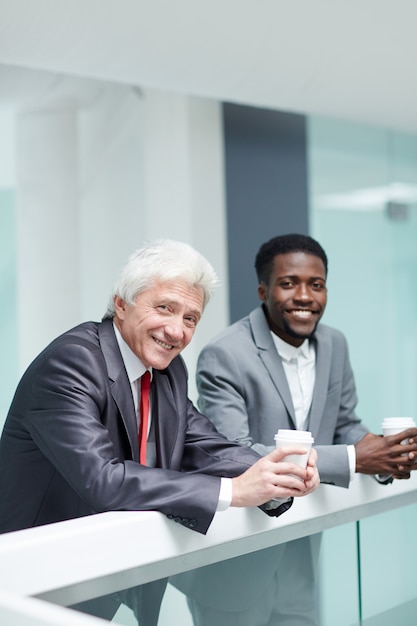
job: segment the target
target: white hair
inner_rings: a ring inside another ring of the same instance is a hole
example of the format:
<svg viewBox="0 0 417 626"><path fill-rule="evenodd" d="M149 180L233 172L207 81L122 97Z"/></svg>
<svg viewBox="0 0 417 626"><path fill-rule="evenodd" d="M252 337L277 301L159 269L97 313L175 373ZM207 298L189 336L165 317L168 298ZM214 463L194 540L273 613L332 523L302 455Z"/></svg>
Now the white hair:
<svg viewBox="0 0 417 626"><path fill-rule="evenodd" d="M177 279L182 279L189 285L201 288L203 292L203 308L206 306L218 282L216 274L212 266L202 255L189 245L182 242L166 239L158 239L133 252L123 268L114 286L110 301L104 318L113 318L115 314L114 297L119 296L128 304L133 305L138 295L157 282L165 282Z"/></svg>

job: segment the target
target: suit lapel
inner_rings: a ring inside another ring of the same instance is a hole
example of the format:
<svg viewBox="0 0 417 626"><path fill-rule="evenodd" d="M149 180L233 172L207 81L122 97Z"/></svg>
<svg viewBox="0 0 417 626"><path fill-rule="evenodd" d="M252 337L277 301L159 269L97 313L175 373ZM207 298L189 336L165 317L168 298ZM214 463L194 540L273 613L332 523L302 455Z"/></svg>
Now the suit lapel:
<svg viewBox="0 0 417 626"><path fill-rule="evenodd" d="M250 313L249 318L250 323L254 340L258 350L258 354L266 369L289 414L295 429L295 413L289 387L282 363L272 338L263 310L262 305Z"/></svg>
<svg viewBox="0 0 417 626"><path fill-rule="evenodd" d="M112 320L105 320L99 327L99 336L101 348L106 364L110 383L111 393L120 413L130 444L133 459L138 461L137 422L131 388L114 332Z"/></svg>
<svg viewBox="0 0 417 626"><path fill-rule="evenodd" d="M314 337L316 353L316 366L314 390L311 407L309 415L309 430L314 434L318 432L323 413L328 391L331 364L332 354L332 347L330 339L319 325L317 329Z"/></svg>
<svg viewBox="0 0 417 626"><path fill-rule="evenodd" d="M159 371L155 369L153 372L154 378L152 402L152 419L155 426L155 432L157 456L157 467L172 468L179 459L175 459L175 445L178 440L178 432L179 418L170 380L167 370Z"/></svg>

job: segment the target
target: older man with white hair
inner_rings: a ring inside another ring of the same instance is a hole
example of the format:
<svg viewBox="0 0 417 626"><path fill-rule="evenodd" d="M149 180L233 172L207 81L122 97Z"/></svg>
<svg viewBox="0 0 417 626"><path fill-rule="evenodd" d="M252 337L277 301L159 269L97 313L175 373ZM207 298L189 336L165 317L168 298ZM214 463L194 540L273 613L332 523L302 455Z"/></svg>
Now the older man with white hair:
<svg viewBox="0 0 417 626"><path fill-rule="evenodd" d="M206 533L217 510L233 506L265 506L269 514L280 515L291 506L292 498L310 493L319 485L315 452L311 453L307 470L281 461L283 453L278 450L263 458L246 446L229 442L193 405L187 396L187 372L180 353L189 344L216 282L216 275L207 260L187 244L168 240L158 240L136 251L129 259L116 283L108 310L102 322L86 322L64 333L43 350L28 368L20 381L7 417L0 444L0 532L6 532L111 510L155 510L164 513L168 518L200 533ZM111 619L122 601L132 607L141 626L156 626L166 580L152 583L81 605L77 608ZM303 453L296 446L293 453Z"/></svg>

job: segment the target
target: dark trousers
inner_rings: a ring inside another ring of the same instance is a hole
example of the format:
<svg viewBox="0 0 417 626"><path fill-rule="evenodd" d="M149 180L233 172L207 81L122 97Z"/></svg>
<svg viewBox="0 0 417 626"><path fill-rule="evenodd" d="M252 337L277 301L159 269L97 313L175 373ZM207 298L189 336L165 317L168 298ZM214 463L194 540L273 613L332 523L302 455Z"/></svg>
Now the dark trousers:
<svg viewBox="0 0 417 626"><path fill-rule="evenodd" d="M157 626L160 609L167 582L167 578L156 581L104 596L72 605L68 608L99 617L106 620L111 621L122 603L126 605L133 611L139 626Z"/></svg>

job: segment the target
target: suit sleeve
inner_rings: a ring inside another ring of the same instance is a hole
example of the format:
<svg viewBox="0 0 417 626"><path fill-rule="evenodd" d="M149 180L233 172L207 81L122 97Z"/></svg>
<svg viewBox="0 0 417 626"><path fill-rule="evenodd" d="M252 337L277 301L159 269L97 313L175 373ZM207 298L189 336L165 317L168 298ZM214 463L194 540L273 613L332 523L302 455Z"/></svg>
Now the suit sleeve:
<svg viewBox="0 0 417 626"><path fill-rule="evenodd" d="M187 429L181 466L183 470L189 473L199 472L225 477L235 477L245 471L261 457L256 451L245 445L231 441L216 428L214 424L193 405L191 401L187 399ZM179 358L173 362L176 372L171 382L174 398L178 396L175 403L178 407L181 403L180 398L187 395L181 387L186 379L186 372L183 360ZM259 507L270 516L276 517L287 511L291 506L294 499L290 498L278 506L271 509L267 504ZM178 433L176 438L177 440L183 436ZM180 392L178 395L178 380Z"/></svg>
<svg viewBox="0 0 417 626"><path fill-rule="evenodd" d="M360 418L356 414L357 397L356 388L353 371L350 362L347 343L345 337L341 335L343 344L341 349L344 356L343 365L343 372L338 417L336 430L334 436L334 444L354 444L366 434L368 430L361 422Z"/></svg>
<svg viewBox="0 0 417 626"><path fill-rule="evenodd" d="M318 467L322 482L348 488L350 483L350 473L348 460L347 445L355 445L368 431L356 414L357 396L353 371L350 363L347 343L345 337L337 331L334 336L334 349L338 354L342 363L340 380L331 381L328 393L328 398L340 387L339 392L335 394L338 399L338 405L334 408L337 413L337 418L335 428L326 433L326 423L323 423L324 429L324 435L330 438L326 445L315 445L318 455ZM325 415L330 415L330 408L326 406Z"/></svg>
<svg viewBox="0 0 417 626"><path fill-rule="evenodd" d="M246 366L245 354L246 336L234 335L233 340L233 348L224 340L210 343L201 352L198 363L197 380L199 395L199 407L225 436L231 440L250 446L261 455L268 454L274 447L262 444L254 433L263 417L267 421L266 416L256 415L257 407L265 407L265 397L261 397L262 390L259 370L253 371L259 366L254 355L252 369ZM347 445L354 444L366 434L367 430L355 413L357 398L353 372L350 364L346 340L340 332L333 331L333 351L337 356L337 366L332 364L332 372L328 389L324 390L327 395L317 440L318 468L322 482L348 487L350 479ZM271 404L271 399L276 392L268 390L268 400Z"/></svg>
<svg viewBox="0 0 417 626"><path fill-rule="evenodd" d="M197 369L197 385L199 396L198 402L201 412L208 417L218 430L230 440L253 448L261 455L266 454L274 448L265 446L254 441L250 428L246 396L248 392L247 381L243 380L241 367L233 351L227 349L226 345L219 343L207 344L200 354Z"/></svg>
<svg viewBox="0 0 417 626"><path fill-rule="evenodd" d="M162 512L174 521L199 532L206 533L216 511L220 486L220 476L234 476L246 470L258 457L254 452L234 446L219 435L208 421L188 402L177 435L183 443L184 463L154 468L146 467L124 456L118 445L120 434L113 431L120 420L116 408L108 409L113 404L101 351L84 345L68 342L64 348L56 349L36 363L36 372L31 372L30 405L25 418L26 428L38 450L54 471L59 473L70 492L75 492L83 503L87 512L94 513L112 510L154 510ZM179 446L176 440L172 445Z"/></svg>
<svg viewBox="0 0 417 626"><path fill-rule="evenodd" d="M216 510L220 485L219 475L188 473L168 468L151 468L142 466L135 461L123 458L115 448L117 437L111 436L110 432L118 418L114 411L112 423L104 424L103 419L108 405L112 400L108 390L99 351L94 352L79 345L70 344L65 346L65 355L60 351L50 355L39 364L32 383L30 409L27 414L26 426L38 449L51 465L84 503L88 512L94 513L112 510L156 510L166 514L169 518L202 533L207 531ZM235 462L234 467L243 471L246 467Z"/></svg>

